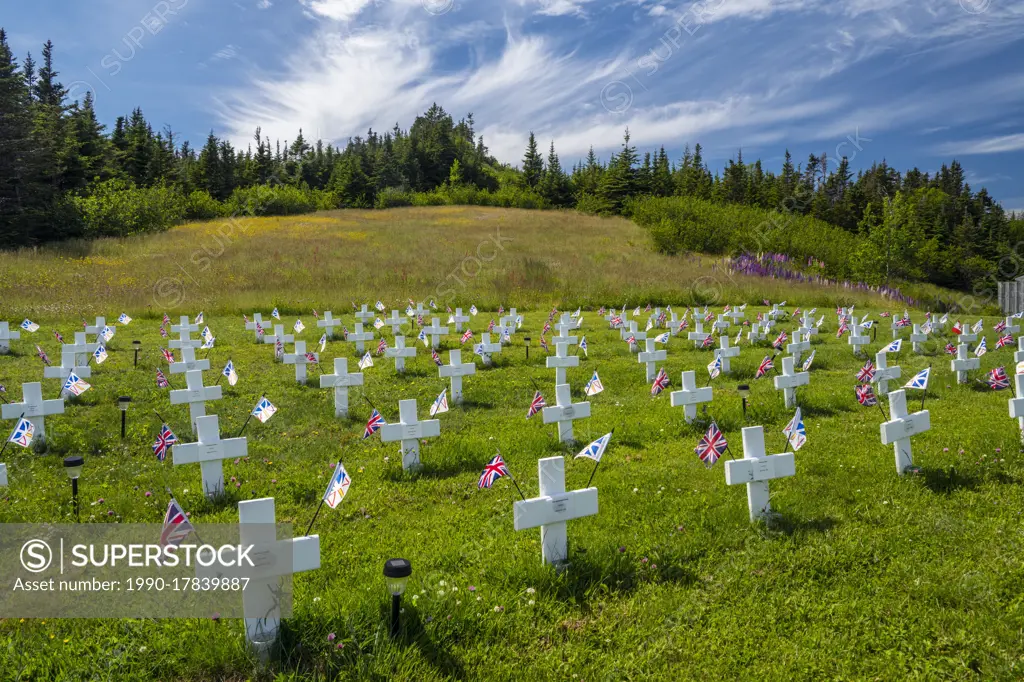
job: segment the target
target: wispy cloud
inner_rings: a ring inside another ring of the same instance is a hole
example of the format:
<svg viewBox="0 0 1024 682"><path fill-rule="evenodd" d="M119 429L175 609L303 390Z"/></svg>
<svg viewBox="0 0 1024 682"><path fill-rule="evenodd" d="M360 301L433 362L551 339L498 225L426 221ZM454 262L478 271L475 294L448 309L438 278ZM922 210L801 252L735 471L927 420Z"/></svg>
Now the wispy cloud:
<svg viewBox="0 0 1024 682"><path fill-rule="evenodd" d="M1024 133L952 142L944 144L939 147L939 154L979 155L984 154L992 154L1024 150Z"/></svg>

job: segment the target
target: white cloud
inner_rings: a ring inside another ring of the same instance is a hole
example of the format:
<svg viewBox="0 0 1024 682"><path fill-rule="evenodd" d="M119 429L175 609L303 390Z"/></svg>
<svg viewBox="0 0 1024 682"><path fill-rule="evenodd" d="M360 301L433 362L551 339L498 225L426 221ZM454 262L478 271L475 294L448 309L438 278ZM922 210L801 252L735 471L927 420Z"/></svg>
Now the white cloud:
<svg viewBox="0 0 1024 682"><path fill-rule="evenodd" d="M300 0L310 11L319 16L340 21L347 21L352 19L375 0Z"/></svg>
<svg viewBox="0 0 1024 682"><path fill-rule="evenodd" d="M259 0L257 4L258 9L264 10L270 8L272 4L271 0Z"/></svg>
<svg viewBox="0 0 1024 682"><path fill-rule="evenodd" d="M1024 150L1024 133L954 142L948 143L940 146L941 154L957 154L970 155L991 154Z"/></svg>

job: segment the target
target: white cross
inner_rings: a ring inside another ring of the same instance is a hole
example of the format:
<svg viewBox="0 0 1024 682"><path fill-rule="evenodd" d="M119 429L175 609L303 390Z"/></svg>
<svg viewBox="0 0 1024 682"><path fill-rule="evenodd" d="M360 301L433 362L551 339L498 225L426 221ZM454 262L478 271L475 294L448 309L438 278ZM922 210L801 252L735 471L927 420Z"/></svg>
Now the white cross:
<svg viewBox="0 0 1024 682"><path fill-rule="evenodd" d="M456 310L452 320L454 323L456 332L461 333L462 331L462 324L470 321L471 317L463 315L461 308L456 308Z"/></svg>
<svg viewBox="0 0 1024 682"><path fill-rule="evenodd" d="M676 336L679 322L677 314L673 311L671 314L670 319L665 322L667 322L669 331L671 336Z"/></svg>
<svg viewBox="0 0 1024 682"><path fill-rule="evenodd" d="M712 333L722 331L724 331L730 327L731 323L725 319L726 317L723 313L717 316L712 328Z"/></svg>
<svg viewBox="0 0 1024 682"><path fill-rule="evenodd" d="M269 344L276 345L278 340L285 344L294 342L294 334L285 334L283 324L279 324L274 326L274 334L270 335L266 335L262 338L265 344Z"/></svg>
<svg viewBox="0 0 1024 682"><path fill-rule="evenodd" d="M1014 378L1015 384L1015 393L1016 397L1009 398L1009 414L1011 418L1014 417L1018 418L1018 423L1021 430L1021 438L1024 443L1024 391L1024 374L1015 374Z"/></svg>
<svg viewBox="0 0 1024 682"><path fill-rule="evenodd" d="M887 353L883 352L878 352L876 356L874 380L877 384L879 395L888 394L888 380L901 379L901 368L898 366L887 366Z"/></svg>
<svg viewBox="0 0 1024 682"><path fill-rule="evenodd" d="M1014 361L1017 363L1024 361L1024 336L1018 337L1018 349L1015 353L1014 357Z"/></svg>
<svg viewBox="0 0 1024 682"><path fill-rule="evenodd" d="M976 357L968 357L968 345L962 342L957 349L957 356L951 363L951 371L957 372L957 384L966 384L968 380L968 372L972 370L976 370L980 368L980 358Z"/></svg>
<svg viewBox="0 0 1024 682"><path fill-rule="evenodd" d="M436 437L440 435L439 420L431 420L419 421L417 417L417 401L413 399L399 401L400 422L383 425L380 432L382 442L401 442L402 465L404 470L414 469L420 467L419 439Z"/></svg>
<svg viewBox="0 0 1024 682"><path fill-rule="evenodd" d="M307 379L307 364L318 364L319 358L317 353L312 353L314 360L307 358L306 341L297 341L294 345L294 354L284 354L283 360L284 364L290 364L295 365L295 373L296 381L301 384L305 384Z"/></svg>
<svg viewBox="0 0 1024 682"><path fill-rule="evenodd" d="M61 365L53 367L44 367L44 378L55 378L66 380L72 371L81 378L89 378L91 375L91 369L88 364L82 365L78 365L75 347L66 345L62 347L61 356Z"/></svg>
<svg viewBox="0 0 1024 682"><path fill-rule="evenodd" d="M726 335L720 337L720 347L714 350L714 357L721 357L721 371L726 374L731 372L730 358L739 356L741 349L737 346L730 346L730 338Z"/></svg>
<svg viewBox="0 0 1024 682"><path fill-rule="evenodd" d="M424 309L422 302L416 304L416 309L415 307L414 313L417 318L418 319L426 315L430 314L430 310Z"/></svg>
<svg viewBox="0 0 1024 682"><path fill-rule="evenodd" d="M572 345L578 343L578 337L569 335L569 332L577 328L576 322L566 313L562 315L561 321L554 326L558 331L558 336L553 337L552 341L556 346L561 343Z"/></svg>
<svg viewBox="0 0 1024 682"><path fill-rule="evenodd" d="M732 319L732 324L737 324L739 320L745 318L745 313L742 311L735 308L729 312L725 314Z"/></svg>
<svg viewBox="0 0 1024 682"><path fill-rule="evenodd" d="M204 493L209 498L217 497L224 492L224 485L222 460L247 457L247 438L239 437L222 440L219 433L219 417L215 415L196 418L198 443L172 444L171 451L173 465L200 463Z"/></svg>
<svg viewBox="0 0 1024 682"><path fill-rule="evenodd" d="M912 348L914 353L922 353L923 351L921 344L928 340L928 335L921 332L920 325L914 323L913 327L913 331L910 337L910 341L912 342Z"/></svg>
<svg viewBox="0 0 1024 682"><path fill-rule="evenodd" d="M501 344L504 345L511 345L511 337L517 331L514 324L507 326L504 324L499 324L496 330L497 335ZM553 341L558 340L553 337Z"/></svg>
<svg viewBox="0 0 1024 682"><path fill-rule="evenodd" d="M514 516L514 529L518 531L537 527L541 527L542 561L554 565L563 564L568 557L567 521L598 514L598 489L594 487L566 492L565 487L564 456L538 459L539 497L526 500L515 501L513 506Z"/></svg>
<svg viewBox="0 0 1024 682"><path fill-rule="evenodd" d="M8 487L8 476L7 471L6 464L0 462L0 487Z"/></svg>
<svg viewBox="0 0 1024 682"><path fill-rule="evenodd" d="M556 368L556 386L566 383L566 369L570 367L579 367L579 357L576 355L567 355L568 345L564 342L556 344L556 354L553 356L547 356L546 363L547 368ZM648 341L649 344L653 342Z"/></svg>
<svg viewBox="0 0 1024 682"><path fill-rule="evenodd" d="M256 343L260 342L260 336L257 327L265 329L267 325L263 321L261 313L255 313L253 317L253 321L249 322L245 325L246 330L250 331L254 331ZM330 313L328 313L328 318L329 320Z"/></svg>
<svg viewBox="0 0 1024 682"><path fill-rule="evenodd" d="M329 338L333 339L334 335L333 329L341 324L341 321L334 318L331 311L325 311L323 319L317 321L317 326L326 330L326 333Z"/></svg>
<svg viewBox="0 0 1024 682"><path fill-rule="evenodd" d="M1018 324L1014 324L1014 319L1011 315L1005 318L1005 323L1006 327L1002 333L1007 334L1016 334L1020 331L1020 327Z"/></svg>
<svg viewBox="0 0 1024 682"><path fill-rule="evenodd" d="M376 314L373 310L368 310L368 306L366 304L362 304L361 309L355 313L355 317L361 322L365 324L370 323L376 318Z"/></svg>
<svg viewBox="0 0 1024 682"><path fill-rule="evenodd" d="M785 311L780 309L778 304L773 304L772 309L768 313L768 317L771 319L777 319L786 315Z"/></svg>
<svg viewBox="0 0 1024 682"><path fill-rule="evenodd" d="M687 423L691 423L696 417L698 404L713 401L713 391L711 387L696 388L695 371L683 371L681 375L682 390L670 392L670 403L672 407L684 406L684 418Z"/></svg>
<svg viewBox="0 0 1024 682"><path fill-rule="evenodd" d="M620 339L625 340L631 336L635 337L636 341L638 342L646 340L647 336L646 331L638 331L638 323L634 320L632 320L620 330Z"/></svg>
<svg viewBox="0 0 1024 682"><path fill-rule="evenodd" d="M619 317L619 313L614 309L613 309L603 318L608 322L610 327L612 325L612 321L617 317Z"/></svg>
<svg viewBox="0 0 1024 682"><path fill-rule="evenodd" d="M97 317L94 326L85 326L85 333L96 335L96 342L98 343L102 342L101 335L104 329L107 325L104 317Z"/></svg>
<svg viewBox="0 0 1024 682"><path fill-rule="evenodd" d="M191 332L199 333L199 326L191 324L188 316L181 316L179 325L171 325L171 332L179 334L180 338L176 340L173 339L169 341L169 348L184 348L189 347L198 348L202 343L198 340L193 340L189 337Z"/></svg>
<svg viewBox="0 0 1024 682"><path fill-rule="evenodd" d="M852 346L854 354L859 354L862 347L870 343L870 337L862 335L862 328L858 322L854 322L850 329L850 336L847 343Z"/></svg>
<svg viewBox="0 0 1024 682"><path fill-rule="evenodd" d="M892 336L893 340L899 338L902 327L898 324L899 320L896 319L894 314L893 321L890 326L892 332Z"/></svg>
<svg viewBox="0 0 1024 682"><path fill-rule="evenodd" d="M645 340L645 351L638 353L637 360L639 364L646 364L646 382L653 382L656 376L656 366L658 362L664 362L667 358L667 350L658 350L654 339L649 338ZM563 381L559 381L555 383L566 383Z"/></svg>
<svg viewBox="0 0 1024 682"><path fill-rule="evenodd" d="M434 317L430 326L424 327L423 332L431 337L431 342L432 348L436 349L439 347L440 337L449 333L449 330L447 326L441 327L439 323L439 318Z"/></svg>
<svg viewBox="0 0 1024 682"><path fill-rule="evenodd" d="M182 361L171 364L169 370L171 374L179 374L194 370L205 371L210 370L210 362L208 359L200 360L196 360L194 347L189 346L181 349Z"/></svg>
<svg viewBox="0 0 1024 682"><path fill-rule="evenodd" d="M20 339L20 331L10 331L8 321L0 321L0 354L7 354L10 350L10 341Z"/></svg>
<svg viewBox="0 0 1024 682"><path fill-rule="evenodd" d="M750 343L754 343L765 339L764 331L767 327L756 321L752 324L750 332L747 333L747 338Z"/></svg>
<svg viewBox="0 0 1024 682"><path fill-rule="evenodd" d="M491 354L501 352L502 348L501 343L492 343L490 340L490 334L485 332L481 334L481 342L477 346L481 353L484 364L489 365L491 364Z"/></svg>
<svg viewBox="0 0 1024 682"><path fill-rule="evenodd" d="M783 374L774 377L774 383L776 390L782 389L784 393L785 407L790 409L796 406L796 387L809 384L809 372L803 372L795 373L794 368L795 360L790 355L782 358Z"/></svg>
<svg viewBox="0 0 1024 682"><path fill-rule="evenodd" d="M385 320L386 324L391 326L393 335L396 335L400 332L402 325L408 322L409 318L405 316L401 316L398 310L392 310L391 316Z"/></svg>
<svg viewBox="0 0 1024 682"><path fill-rule="evenodd" d="M710 334L703 332L703 324L700 320L696 321L695 320L694 331L689 332L687 336L689 340L693 340L695 343L695 347L700 348L704 342L710 335Z"/></svg>
<svg viewBox="0 0 1024 682"><path fill-rule="evenodd" d="M451 350L449 353L449 365L439 367L439 376L442 378L450 378L451 387L452 403L460 405L463 401L462 378L465 376L475 375L477 366L473 363L462 363L461 354L461 350Z"/></svg>
<svg viewBox="0 0 1024 682"><path fill-rule="evenodd" d="M976 342L978 338L977 334L969 331L971 327L964 327L965 333L960 334L958 337L958 343L963 344L968 344Z"/></svg>
<svg viewBox="0 0 1024 682"><path fill-rule="evenodd" d="M45 416L64 413L65 404L63 398L44 400L40 382L22 384L23 399L21 403L8 403L0 406L0 418L6 420L19 418L23 414L35 427L34 438L41 442L45 440Z"/></svg>
<svg viewBox="0 0 1024 682"><path fill-rule="evenodd" d="M356 350L359 354L363 354L365 350L364 343L366 341L373 341L375 332L371 331L364 332L363 323L359 322L354 324L355 331L348 335L348 340L355 343Z"/></svg>
<svg viewBox="0 0 1024 682"><path fill-rule="evenodd" d="M89 357L99 347L100 343L88 343L86 333L84 332L75 332L75 341L73 345L69 344L65 344L69 349L75 351L77 358L75 363L79 366L84 366L89 364Z"/></svg>
<svg viewBox="0 0 1024 682"><path fill-rule="evenodd" d="M802 353L810 350L810 345L809 336L803 338L803 340L799 340L800 338L799 332L797 332L793 343L788 344L786 347L786 351L792 355L795 363L799 363L801 358Z"/></svg>
<svg viewBox="0 0 1024 682"><path fill-rule="evenodd" d="M585 402L573 404L571 400L571 393L569 384L556 385L556 405L542 408L542 417L544 425L557 422L560 442L570 442L574 441L573 428L573 421L577 419L589 418L591 411L590 402Z"/></svg>
<svg viewBox="0 0 1024 682"><path fill-rule="evenodd" d="M202 371L198 370L186 372L187 389L172 390L169 394L171 404L189 404L191 422L194 433L197 429L196 421L198 417L206 416L206 401L222 399L222 390L221 386L204 387Z"/></svg>
<svg viewBox="0 0 1024 682"><path fill-rule="evenodd" d="M406 346L406 340L404 336L399 335L395 337L395 346L385 350L384 356L394 358L396 372L401 373L405 372L405 358L414 358L416 354L416 350L415 346L409 347Z"/></svg>
<svg viewBox="0 0 1024 682"><path fill-rule="evenodd" d="M804 311L800 327L798 328L797 333L802 336L809 335L818 335L818 330L814 325L814 321L811 315L809 315L807 311Z"/></svg>
<svg viewBox="0 0 1024 682"><path fill-rule="evenodd" d="M509 310L507 315L499 318L499 323L504 327L511 327L514 333L518 317L517 311L514 307Z"/></svg>
<svg viewBox="0 0 1024 682"><path fill-rule="evenodd" d="M742 429L742 439L744 455L742 459L726 461L725 465L726 483L730 485L746 484L747 491L749 515L751 523L772 513L769 498L769 480L795 476L795 462L794 453L787 452L773 455L766 455L763 427L753 426Z"/></svg>
<svg viewBox="0 0 1024 682"><path fill-rule="evenodd" d="M926 431L930 429L930 416L929 411L925 410L912 414L908 414L907 409L905 391L901 389L888 394L891 420L881 424L880 430L882 444L894 444L896 468L900 476L913 464L910 437Z"/></svg>
<svg viewBox="0 0 1024 682"><path fill-rule="evenodd" d="M320 388L334 388L335 406L335 415L339 418L348 418L348 387L364 385L364 377L362 373L348 373L348 359L343 357L336 357L334 361L334 374L320 376Z"/></svg>
<svg viewBox="0 0 1024 682"><path fill-rule="evenodd" d="M281 578L320 568L320 541L318 535L278 540L274 498L239 501L239 543L242 548L253 547L248 556L254 565L241 561L242 566L225 566L217 562L205 568L197 562L196 576L200 578L242 579L242 597L247 639L265 661L279 634L281 614Z"/></svg>

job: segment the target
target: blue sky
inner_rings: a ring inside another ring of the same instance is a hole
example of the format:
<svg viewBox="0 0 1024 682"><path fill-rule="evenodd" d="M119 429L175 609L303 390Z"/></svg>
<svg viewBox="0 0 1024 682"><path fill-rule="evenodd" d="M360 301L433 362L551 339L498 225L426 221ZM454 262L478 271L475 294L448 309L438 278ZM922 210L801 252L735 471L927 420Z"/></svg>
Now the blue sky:
<svg viewBox="0 0 1024 682"><path fill-rule="evenodd" d="M3 23L16 54L37 53L45 39L55 40L60 78L78 96L91 89L105 124L139 105L156 127L168 126L199 145L210 129L244 147L258 124L270 138L293 139L300 126L308 137L343 142L350 136L409 123L435 100L458 118L471 111L487 145L499 159L517 164L531 129L545 147L552 138L565 166L584 156L591 144L603 157L618 147L627 125L641 151L664 144L675 160L685 144L702 143L713 170L742 149L745 159L759 158L776 171L786 148L801 162L810 153L849 156L855 169L884 158L901 170L914 166L931 172L955 156L965 166L972 187L985 186L1007 209L1024 209L1024 0L708 0L681 3L662 0L230 0L39 0L5 3Z"/></svg>

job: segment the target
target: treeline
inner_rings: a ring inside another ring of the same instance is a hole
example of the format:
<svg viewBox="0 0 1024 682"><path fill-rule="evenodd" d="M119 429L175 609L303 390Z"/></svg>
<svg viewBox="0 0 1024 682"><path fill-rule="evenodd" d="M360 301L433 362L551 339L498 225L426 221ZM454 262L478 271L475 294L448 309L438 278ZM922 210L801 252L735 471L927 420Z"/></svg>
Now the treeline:
<svg viewBox="0 0 1024 682"><path fill-rule="evenodd" d="M1009 218L984 189L972 190L956 160L932 176L915 169L902 174L883 162L854 175L846 158L810 155L805 163L794 163L788 151L779 173L764 169L760 160L748 164L739 153L719 174L710 172L698 143L673 161L664 148L640 156L627 131L621 148L604 163L592 152L566 171L552 142L545 152L531 133L520 167L500 163L490 154L471 114L457 121L437 104L415 119L411 127L351 138L343 148L304 138L301 129L293 141L272 141L258 129L244 150L212 134L198 150L168 127L156 132L139 109L117 119L110 131L98 121L91 97L71 103L55 69L53 44L44 45L39 65L30 54L18 61L0 30L0 246L13 247L78 237L119 236L166 228L183 221L231 215L281 215L344 207L381 208L410 205L473 204L528 208L571 208L594 213L632 215L651 230L657 247L668 252L691 250L730 253L762 243L784 253L780 245L791 244L792 255L826 250L835 255L821 258L829 268L874 284L909 278L962 289L993 280L1002 259L1004 277L1008 255L1017 264L1014 247L1024 235L1024 223ZM749 207L742 220L722 217L735 214L712 207ZM770 224L770 237L752 237Z"/></svg>

